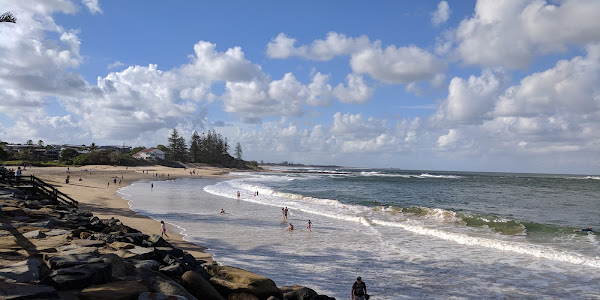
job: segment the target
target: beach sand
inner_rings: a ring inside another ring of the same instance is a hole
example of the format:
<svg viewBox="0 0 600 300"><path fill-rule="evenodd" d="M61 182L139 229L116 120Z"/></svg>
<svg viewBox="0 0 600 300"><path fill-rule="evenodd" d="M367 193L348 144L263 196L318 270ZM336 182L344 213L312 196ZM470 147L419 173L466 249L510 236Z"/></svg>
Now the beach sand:
<svg viewBox="0 0 600 300"><path fill-rule="evenodd" d="M79 202L79 209L83 211L89 211L101 219L109 219L113 217L120 220L124 224L147 234L160 234L160 222L139 214L130 209L127 201L116 194L117 190L130 184L135 181L146 179L162 180L189 177L226 177L229 170L220 168L206 167L194 169L172 168L161 166L128 167L122 166L90 165L78 167L54 167L32 167L23 172L24 176L33 175L54 186L59 190ZM213 262L212 256L204 252L204 247L185 241L178 228L167 224L167 233L170 238L166 238L172 245L188 252L197 259L204 260L209 264ZM66 176L70 174L70 184L65 184ZM190 175L191 170L195 170L196 175ZM159 174L158 179L154 174ZM113 183L116 178L117 184Z"/></svg>

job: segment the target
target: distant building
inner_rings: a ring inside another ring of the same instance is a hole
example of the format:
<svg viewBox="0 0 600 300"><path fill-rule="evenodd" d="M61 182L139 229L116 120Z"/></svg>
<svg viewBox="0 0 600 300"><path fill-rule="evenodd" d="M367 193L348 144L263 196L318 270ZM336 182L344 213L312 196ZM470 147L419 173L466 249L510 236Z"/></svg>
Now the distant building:
<svg viewBox="0 0 600 300"><path fill-rule="evenodd" d="M133 155L135 159L140 159L149 160L149 159L153 160L158 159L164 160L165 158L165 152L155 148L152 148L148 149L142 150Z"/></svg>
<svg viewBox="0 0 600 300"><path fill-rule="evenodd" d="M131 146L99 146L98 149L101 150L108 150L117 151L123 153L130 153L132 149Z"/></svg>
<svg viewBox="0 0 600 300"><path fill-rule="evenodd" d="M47 149L44 154L48 160L59 160L61 152L61 150L59 149Z"/></svg>

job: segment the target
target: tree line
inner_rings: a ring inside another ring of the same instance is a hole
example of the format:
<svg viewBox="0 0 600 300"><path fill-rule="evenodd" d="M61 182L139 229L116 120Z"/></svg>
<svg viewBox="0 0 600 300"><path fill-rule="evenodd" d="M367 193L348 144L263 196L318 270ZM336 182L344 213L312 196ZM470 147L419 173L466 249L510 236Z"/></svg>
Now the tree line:
<svg viewBox="0 0 600 300"><path fill-rule="evenodd" d="M210 130L206 133L199 134L194 130L189 142L189 148L184 137L180 136L178 130L174 129L168 139L168 145L165 149L166 155L166 159L171 162L183 162L200 163L230 167L242 168L247 167L257 167L257 161L246 162L242 158L243 151L239 141L236 145L234 152L235 158L229 154L229 144L226 138L214 130Z"/></svg>

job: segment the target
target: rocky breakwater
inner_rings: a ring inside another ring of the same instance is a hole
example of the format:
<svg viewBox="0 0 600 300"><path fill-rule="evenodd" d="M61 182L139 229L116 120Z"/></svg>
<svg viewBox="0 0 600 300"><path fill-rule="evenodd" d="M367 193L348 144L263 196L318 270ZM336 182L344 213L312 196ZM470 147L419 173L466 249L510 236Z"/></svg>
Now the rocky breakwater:
<svg viewBox="0 0 600 300"><path fill-rule="evenodd" d="M301 286L277 287L272 280L241 269L213 264L198 260L188 253L175 247L157 235L148 235L124 225L117 219L99 219L89 212L81 211L49 199L37 199L19 190L0 185L0 295L0 299L198 299L278 299L282 300L333 299Z"/></svg>

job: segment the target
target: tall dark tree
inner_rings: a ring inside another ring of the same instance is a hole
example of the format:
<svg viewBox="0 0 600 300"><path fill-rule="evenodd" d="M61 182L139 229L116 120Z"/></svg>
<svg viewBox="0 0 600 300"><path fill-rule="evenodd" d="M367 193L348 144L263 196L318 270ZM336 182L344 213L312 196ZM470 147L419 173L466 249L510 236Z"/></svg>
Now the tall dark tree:
<svg viewBox="0 0 600 300"><path fill-rule="evenodd" d="M90 147L89 145L89 150L90 152L94 152L94 151L98 150L98 147L95 143L91 143Z"/></svg>
<svg viewBox="0 0 600 300"><path fill-rule="evenodd" d="M40 147L44 147L44 143L43 140L38 140L38 143L37 143Z"/></svg>
<svg viewBox="0 0 600 300"><path fill-rule="evenodd" d="M185 140L183 137L179 136L178 131L174 128L172 133L168 140L169 140L168 153L168 160L173 161L179 161L183 162L187 161L187 148Z"/></svg>
<svg viewBox="0 0 600 300"><path fill-rule="evenodd" d="M201 154L201 138L197 131L194 131L191 138L189 151L190 161L195 163L200 162Z"/></svg>
<svg viewBox="0 0 600 300"><path fill-rule="evenodd" d="M236 144L235 151L235 157L240 160L242 160L242 148L240 143L239 142Z"/></svg>

